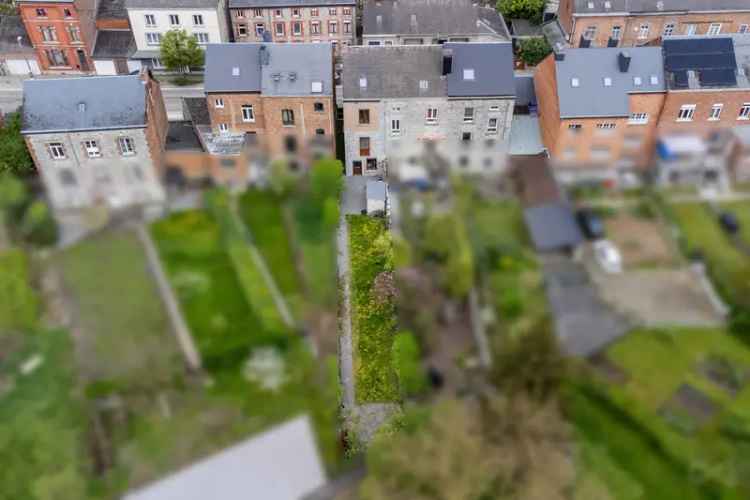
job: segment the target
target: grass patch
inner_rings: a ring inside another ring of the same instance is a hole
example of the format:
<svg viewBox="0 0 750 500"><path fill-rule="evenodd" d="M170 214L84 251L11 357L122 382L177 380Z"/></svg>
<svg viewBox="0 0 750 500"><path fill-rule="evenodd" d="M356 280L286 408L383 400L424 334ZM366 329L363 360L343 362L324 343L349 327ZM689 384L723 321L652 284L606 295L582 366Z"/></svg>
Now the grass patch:
<svg viewBox="0 0 750 500"><path fill-rule="evenodd" d="M335 227L327 227L323 224L319 212L310 196L304 194L290 201L289 208L293 217L295 236L303 262L304 276L308 291L310 301L315 305L330 309L336 307L338 295L338 282L336 268L336 256Z"/></svg>
<svg viewBox="0 0 750 500"><path fill-rule="evenodd" d="M16 329L27 330L35 325L38 309L38 302L34 290L29 286L30 280L30 272L28 258L21 250L8 250L0 254L0 297L0 337L4 331Z"/></svg>
<svg viewBox="0 0 750 500"><path fill-rule="evenodd" d="M740 236L746 245L750 245L750 201L736 201L723 204L721 208L731 211L737 218L740 224Z"/></svg>
<svg viewBox="0 0 750 500"><path fill-rule="evenodd" d="M389 241L384 245L377 244L379 238L387 238L387 231L382 220L360 215L348 215L352 284L352 317L355 351L356 391L357 399L361 402L394 401L398 399L399 392L397 379L392 364L392 347L396 325L395 314L395 306L392 300L383 300L373 296L373 285L377 276L392 266L391 258L382 247L390 247Z"/></svg>

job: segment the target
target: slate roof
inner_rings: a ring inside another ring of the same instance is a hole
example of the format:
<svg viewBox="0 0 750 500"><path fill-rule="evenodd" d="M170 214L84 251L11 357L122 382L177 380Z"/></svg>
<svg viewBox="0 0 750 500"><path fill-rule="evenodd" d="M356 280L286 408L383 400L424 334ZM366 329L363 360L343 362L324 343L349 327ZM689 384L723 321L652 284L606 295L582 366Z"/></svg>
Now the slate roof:
<svg viewBox="0 0 750 500"><path fill-rule="evenodd" d="M203 151L203 148L191 121L177 121L175 122L169 122L168 130L165 145L166 151Z"/></svg>
<svg viewBox="0 0 750 500"><path fill-rule="evenodd" d="M356 0L229 0L228 8L251 8L255 7L259 8L272 7L314 6L343 5L356 5Z"/></svg>
<svg viewBox="0 0 750 500"><path fill-rule="evenodd" d="M511 43L447 43L443 45L362 46L352 47L343 54L343 73L342 78L344 99L378 99L383 98L436 97L512 96L515 92ZM443 48L452 50L452 71L446 78L442 77ZM473 70L474 80L467 79L468 73L464 70ZM361 85L366 80L366 86Z"/></svg>
<svg viewBox="0 0 750 500"><path fill-rule="evenodd" d="M639 93L664 92L665 88L663 62L661 47L632 47L627 49L619 48L603 48L567 49L563 50L564 60L556 60L556 79L561 118L568 118L630 116L628 94ZM620 54L629 54L630 62L626 72L621 71L619 65ZM605 77L611 79L611 86L605 86L604 81ZM572 81L576 77L579 87L573 87ZM634 77L639 77L642 82L637 86ZM656 77L656 84L651 83L651 75Z"/></svg>
<svg viewBox="0 0 750 500"><path fill-rule="evenodd" d="M128 18L127 10L125 6L125 0L99 0L99 4L97 12L97 19L110 19L127 20Z"/></svg>
<svg viewBox="0 0 750 500"><path fill-rule="evenodd" d="M24 80L23 85L23 133L32 133L134 128L146 126L146 101L144 83L137 74L124 76L110 76Z"/></svg>
<svg viewBox="0 0 750 500"><path fill-rule="evenodd" d="M207 9L211 8L218 9L218 0L125 0L125 8L147 8L160 9L167 8L178 9L199 8L203 8Z"/></svg>
<svg viewBox="0 0 750 500"><path fill-rule="evenodd" d="M35 52L28 36L22 20L20 16L2 16L0 19L0 54L34 54ZM17 40L21 35L21 43L20 48Z"/></svg>
<svg viewBox="0 0 750 500"><path fill-rule="evenodd" d="M207 101L205 97L182 97L183 113L186 119L190 120L195 125L210 125L210 115L208 109Z"/></svg>
<svg viewBox="0 0 750 500"><path fill-rule="evenodd" d="M477 5L470 0L368 0L363 7L362 18L363 36L393 34L399 35L416 34L449 36L456 35L495 34L507 40L510 36L502 16L494 9Z"/></svg>
<svg viewBox="0 0 750 500"><path fill-rule="evenodd" d="M750 11L750 4L745 0L609 0L609 9L605 4L606 0L573 0L573 12L577 14L598 13L620 13L624 12L637 13L645 13L699 11L710 11L737 10ZM593 8L589 8L589 4L593 4Z"/></svg>
<svg viewBox="0 0 750 500"><path fill-rule="evenodd" d="M206 52L206 65L205 92L261 92L265 95L333 95L333 57L331 43L297 43L291 44L257 43L227 44L208 44ZM321 82L322 86L321 92L312 92L312 82ZM262 57L266 64L261 64Z"/></svg>
<svg viewBox="0 0 750 500"><path fill-rule="evenodd" d="M123 500L204 500L208 499L243 500L251 498L261 500L298 500L324 484L325 474L317 451L315 438L308 417L299 417L240 443L188 467L153 484L125 495Z"/></svg>
<svg viewBox="0 0 750 500"><path fill-rule="evenodd" d="M95 59L122 58L129 58L136 52L136 44L131 30L101 30L97 32L94 50L92 56Z"/></svg>

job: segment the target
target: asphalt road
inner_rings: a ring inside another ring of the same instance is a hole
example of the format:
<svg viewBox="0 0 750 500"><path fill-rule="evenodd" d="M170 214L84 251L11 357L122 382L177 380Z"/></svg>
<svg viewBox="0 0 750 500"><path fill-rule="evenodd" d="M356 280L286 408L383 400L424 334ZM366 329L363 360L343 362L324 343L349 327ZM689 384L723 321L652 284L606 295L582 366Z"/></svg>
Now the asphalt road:
<svg viewBox="0 0 750 500"><path fill-rule="evenodd" d="M190 86L184 87L162 86L162 92L169 121L170 120L179 120L183 119L181 97L204 97L203 86ZM10 82L2 80L0 83L0 109L4 113L15 111L22 104L22 90L20 81L12 81Z"/></svg>

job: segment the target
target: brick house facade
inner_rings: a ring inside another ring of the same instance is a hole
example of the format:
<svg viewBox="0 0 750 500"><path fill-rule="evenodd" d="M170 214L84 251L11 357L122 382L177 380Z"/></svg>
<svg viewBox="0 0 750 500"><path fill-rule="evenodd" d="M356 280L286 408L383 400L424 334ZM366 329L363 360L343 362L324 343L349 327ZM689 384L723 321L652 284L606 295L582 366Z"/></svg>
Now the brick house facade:
<svg viewBox="0 0 750 500"><path fill-rule="evenodd" d="M356 1L352 0L290 0L285 4L260 0L229 0L229 13L234 42L256 42L269 41L263 37L265 33L270 34L270 42L331 42L334 48L337 55L341 46L352 45L356 40Z"/></svg>
<svg viewBox="0 0 750 500"><path fill-rule="evenodd" d="M750 28L750 3L743 0L725 2L722 9L717 8L707 0L688 8L678 0L669 0L661 2L662 10L657 10L651 5L641 6L639 1L628 3L624 0L561 0L558 13L560 23L567 35L571 45L575 47L628 47L661 44L661 38L678 35L716 35L748 32Z"/></svg>
<svg viewBox="0 0 750 500"><path fill-rule="evenodd" d="M42 72L49 73L89 73L94 71L91 53L95 37L95 0L70 0L48 1L22 0L18 2L19 10L29 37L37 53Z"/></svg>

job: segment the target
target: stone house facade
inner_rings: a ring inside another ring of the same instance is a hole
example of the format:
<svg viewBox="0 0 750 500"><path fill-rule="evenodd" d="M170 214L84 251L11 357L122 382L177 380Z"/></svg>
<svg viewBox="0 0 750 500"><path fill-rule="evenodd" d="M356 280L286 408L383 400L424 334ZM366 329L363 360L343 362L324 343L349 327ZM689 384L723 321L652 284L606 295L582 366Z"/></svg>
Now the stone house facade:
<svg viewBox="0 0 750 500"><path fill-rule="evenodd" d="M285 2L262 0L229 0L229 14L234 42L261 42L265 41L282 42L330 42L338 56L341 47L356 44L357 1L353 0L289 0Z"/></svg>
<svg viewBox="0 0 750 500"><path fill-rule="evenodd" d="M43 181L52 206L57 210L77 209L103 202L113 208L135 205L159 204L165 201L160 176L168 123L158 83L144 72L140 75L59 79L55 80L33 80L24 82L23 133L28 148ZM61 93L67 96L66 100L56 99Z"/></svg>
<svg viewBox="0 0 750 500"><path fill-rule="evenodd" d="M496 174L504 170L514 104L514 86L512 66L512 50L509 43L448 43L444 45L352 48L344 53L343 103L346 167L346 175L396 175L428 150L443 158L455 171L483 174ZM398 82L381 76L400 73L404 78Z"/></svg>

